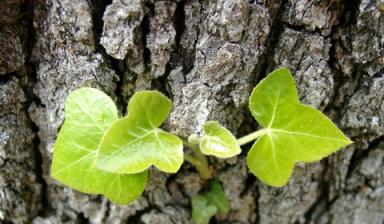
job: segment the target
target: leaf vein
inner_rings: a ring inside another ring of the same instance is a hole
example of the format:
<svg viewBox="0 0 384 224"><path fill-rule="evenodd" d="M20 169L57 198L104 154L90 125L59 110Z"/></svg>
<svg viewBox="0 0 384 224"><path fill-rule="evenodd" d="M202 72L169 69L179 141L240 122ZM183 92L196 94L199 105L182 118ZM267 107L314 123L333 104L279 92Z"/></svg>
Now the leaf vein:
<svg viewBox="0 0 384 224"><path fill-rule="evenodd" d="M315 135L307 133L291 131L288 131L280 129L273 129L273 127L271 130L272 132L276 132L285 134L290 135L300 135L308 137L310 137L314 138L327 140L341 142L341 143L345 143L346 142L345 140L341 140L337 138L323 136Z"/></svg>

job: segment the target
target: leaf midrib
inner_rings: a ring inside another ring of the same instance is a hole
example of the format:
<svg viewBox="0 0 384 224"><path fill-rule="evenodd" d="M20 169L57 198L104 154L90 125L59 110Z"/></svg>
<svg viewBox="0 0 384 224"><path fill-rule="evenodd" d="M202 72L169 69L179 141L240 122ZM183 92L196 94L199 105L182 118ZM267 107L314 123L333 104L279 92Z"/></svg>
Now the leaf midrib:
<svg viewBox="0 0 384 224"><path fill-rule="evenodd" d="M82 113L89 117L92 122L96 128L97 127L100 131L104 132L106 130L104 129L99 124L89 112L83 109L81 105L76 101L72 102L79 108ZM89 104L88 100L88 96L86 99L87 100L87 104Z"/></svg>
<svg viewBox="0 0 384 224"><path fill-rule="evenodd" d="M280 167L277 162L276 148L275 147L274 141L272 137L272 132L268 132L267 130L266 135L267 133L267 138L268 138L271 144L272 148L272 155L275 168L278 174L280 174Z"/></svg>
<svg viewBox="0 0 384 224"><path fill-rule="evenodd" d="M345 143L349 141L341 140L338 138L328 137L316 135L311 134L303 132L288 131L283 129L269 128L270 132L274 132L281 133L289 135L300 135L302 136L315 138L320 139L326 140L335 141L342 143Z"/></svg>
<svg viewBox="0 0 384 224"><path fill-rule="evenodd" d="M279 105L281 90L280 88L277 96L276 103L275 102L273 113L271 118L270 123L269 123L267 128L271 128L275 119L276 114L278 105Z"/></svg>
<svg viewBox="0 0 384 224"><path fill-rule="evenodd" d="M96 151L94 151L85 155L79 159L72 162L66 166L59 170L55 172L54 172L57 176L60 173L64 172L66 170L76 164L85 160L89 158L95 154L96 154Z"/></svg>
<svg viewBox="0 0 384 224"><path fill-rule="evenodd" d="M122 146L115 145L120 148L111 154L104 157L106 157L103 163L106 163L110 161L113 157L114 156L122 151L126 150L126 148L135 143L152 134L156 132L157 132L157 128L155 128L149 131L149 132L145 134L140 136L141 137L136 137L134 140L130 141L126 144ZM100 149L99 147L97 151L100 151Z"/></svg>

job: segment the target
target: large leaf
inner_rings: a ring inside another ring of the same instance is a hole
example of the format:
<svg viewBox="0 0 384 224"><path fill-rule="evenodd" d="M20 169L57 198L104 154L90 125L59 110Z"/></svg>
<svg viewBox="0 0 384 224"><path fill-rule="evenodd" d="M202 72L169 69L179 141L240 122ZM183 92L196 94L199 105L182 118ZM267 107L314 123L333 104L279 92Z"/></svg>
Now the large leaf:
<svg viewBox="0 0 384 224"><path fill-rule="evenodd" d="M118 173L137 173L145 170L152 165L166 172L177 172L183 162L183 145L181 140L176 136L162 130L158 128L166 119L170 112L171 108L171 101L164 95L156 91L142 91L134 94L129 103L127 116L114 122L105 134L101 142L97 162L98 167L105 170Z"/></svg>
<svg viewBox="0 0 384 224"><path fill-rule="evenodd" d="M236 139L232 134L232 133L215 121L209 121L204 124L205 135L202 137L199 145L202 152L207 155L212 155L216 156L220 158L227 158L232 157L239 154L241 151L240 147Z"/></svg>
<svg viewBox="0 0 384 224"><path fill-rule="evenodd" d="M305 162L311 162L318 161L352 142L324 115L319 111L309 106L300 104L295 83L291 74L287 69L280 68L270 74L255 87L251 95L249 105L252 114L260 125L265 128L264 135L257 140L249 152L247 158L247 164L252 173L265 183L274 186L282 186L286 184L292 173L293 168L296 162L300 161Z"/></svg>
<svg viewBox="0 0 384 224"><path fill-rule="evenodd" d="M145 187L147 180L147 172L131 175L125 175L115 174L98 169L95 166L98 145L106 129L118 118L116 106L109 97L99 90L85 87L72 92L67 98L65 106L65 121L59 133L55 144L51 171L51 175L59 181L79 191L95 194L104 194L113 201L120 204L125 204L131 202L141 195Z"/></svg>

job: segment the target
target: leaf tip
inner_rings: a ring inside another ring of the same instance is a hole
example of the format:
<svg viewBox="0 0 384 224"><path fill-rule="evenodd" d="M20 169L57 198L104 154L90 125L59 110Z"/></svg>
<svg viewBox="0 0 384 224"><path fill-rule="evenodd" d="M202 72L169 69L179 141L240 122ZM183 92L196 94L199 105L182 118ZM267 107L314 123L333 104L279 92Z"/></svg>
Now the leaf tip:
<svg viewBox="0 0 384 224"><path fill-rule="evenodd" d="M291 74L290 70L287 68L283 66L281 66L276 69L274 70L277 72L283 72L289 74Z"/></svg>

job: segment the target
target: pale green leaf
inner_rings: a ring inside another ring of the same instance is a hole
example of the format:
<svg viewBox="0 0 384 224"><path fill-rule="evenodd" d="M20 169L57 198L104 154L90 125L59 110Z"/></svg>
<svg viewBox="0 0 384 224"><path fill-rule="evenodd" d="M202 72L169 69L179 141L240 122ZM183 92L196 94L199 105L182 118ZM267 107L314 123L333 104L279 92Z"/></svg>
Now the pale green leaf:
<svg viewBox="0 0 384 224"><path fill-rule="evenodd" d="M128 105L128 112L127 116L114 122L105 134L99 146L99 152L97 162L97 166L104 170L119 173L136 173L144 171L153 165L163 171L172 173L178 171L183 161L183 145L181 140L176 136L164 131L158 127L165 121L170 112L172 104L170 100L162 94L156 91L142 91L134 94Z"/></svg>
<svg viewBox="0 0 384 224"><path fill-rule="evenodd" d="M274 186L282 186L287 183L296 162L311 162L318 161L345 146L351 144L351 141L324 115L319 111L307 105L300 104L295 83L291 74L287 69L280 68L270 74L255 87L251 95L249 104L251 113L260 125L265 128L264 133L255 143L248 154L247 159L247 164L252 173L265 183Z"/></svg>
<svg viewBox="0 0 384 224"><path fill-rule="evenodd" d="M192 202L192 219L194 223L195 224L208 224L210 220L217 212L217 207L213 205L209 205L206 198L204 196L198 195L194 195L191 200Z"/></svg>
<svg viewBox="0 0 384 224"><path fill-rule="evenodd" d="M123 175L110 173L96 168L95 164L98 145L105 131L118 117L116 106L110 98L102 92L96 89L85 87L72 92L68 97L65 106L65 120L55 143L51 171L51 175L59 181L79 191L94 194L103 194L115 202L121 204L125 204L134 200L141 195L145 187L147 180L147 172L144 172L132 175Z"/></svg>
<svg viewBox="0 0 384 224"><path fill-rule="evenodd" d="M204 129L205 135L201 138L200 143L200 148L203 153L207 155L212 155L216 156L220 158L227 158L232 157L239 154L241 151L240 147L236 139L232 134L232 133L222 126L216 121L209 121L204 124Z"/></svg>

